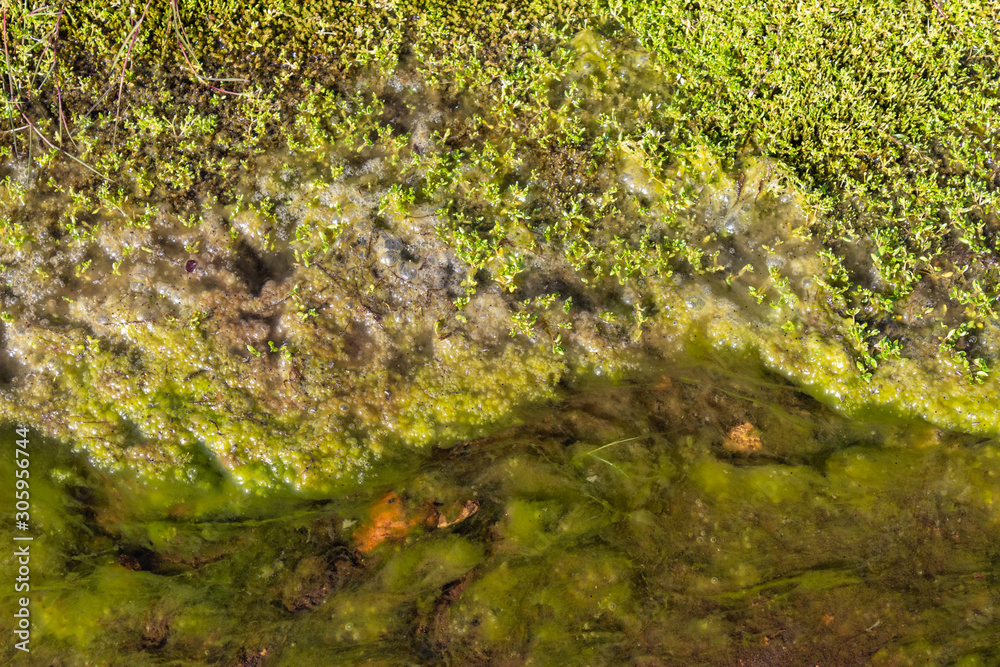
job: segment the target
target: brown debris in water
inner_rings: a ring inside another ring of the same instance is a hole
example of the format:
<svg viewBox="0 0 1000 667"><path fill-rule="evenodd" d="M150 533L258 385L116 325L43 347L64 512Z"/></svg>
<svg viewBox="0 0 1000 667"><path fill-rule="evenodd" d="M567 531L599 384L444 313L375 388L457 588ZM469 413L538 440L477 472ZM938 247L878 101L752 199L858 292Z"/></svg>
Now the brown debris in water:
<svg viewBox="0 0 1000 667"><path fill-rule="evenodd" d="M746 456L758 453L762 448L762 442L756 428L749 422L744 422L730 429L723 443L723 448L729 452Z"/></svg>
<svg viewBox="0 0 1000 667"><path fill-rule="evenodd" d="M477 500L469 500L465 502L454 520L449 520L446 515L429 504L425 504L413 511L407 510L396 493L390 492L372 506L369 512L370 520L360 527L354 535L357 550L362 553L369 553L384 541L402 539L411 533L413 529L422 526L428 529L441 529L460 523L476 513L480 508Z"/></svg>

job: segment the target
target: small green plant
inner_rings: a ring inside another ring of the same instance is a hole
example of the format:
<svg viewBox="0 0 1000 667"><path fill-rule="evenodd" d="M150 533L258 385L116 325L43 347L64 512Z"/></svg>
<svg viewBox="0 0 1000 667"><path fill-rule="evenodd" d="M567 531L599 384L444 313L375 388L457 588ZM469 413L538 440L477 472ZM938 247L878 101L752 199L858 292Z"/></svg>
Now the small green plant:
<svg viewBox="0 0 1000 667"><path fill-rule="evenodd" d="M565 355L565 349L562 344L562 335L558 333L552 343L552 353L561 356Z"/></svg>
<svg viewBox="0 0 1000 667"><path fill-rule="evenodd" d="M525 301L521 306L526 309L511 315L512 326L510 330L510 336L515 338L518 334L530 337L534 337L535 325L538 319L538 314L527 309L530 305L531 301Z"/></svg>
<svg viewBox="0 0 1000 667"><path fill-rule="evenodd" d="M281 357L287 361L291 360L292 354L287 344L283 344L279 347L274 342L269 340L268 345L269 351L273 354L280 354Z"/></svg>

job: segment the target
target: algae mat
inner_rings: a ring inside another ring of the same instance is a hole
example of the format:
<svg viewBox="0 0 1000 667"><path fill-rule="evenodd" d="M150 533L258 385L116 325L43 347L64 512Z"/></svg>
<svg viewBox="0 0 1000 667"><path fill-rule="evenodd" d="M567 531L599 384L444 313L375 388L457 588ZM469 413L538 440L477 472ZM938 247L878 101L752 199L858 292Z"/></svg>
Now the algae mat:
<svg viewBox="0 0 1000 667"><path fill-rule="evenodd" d="M515 429L402 460L341 497L308 500L288 495L249 497L228 481L200 490L177 482L152 487L133 478L103 475L55 443L31 435L32 512L30 579L32 664L889 664L991 664L997 659L997 503L1000 443L915 425L861 423L840 418L794 388L757 378L743 379L676 368L641 382L586 391Z"/></svg>
<svg viewBox="0 0 1000 667"><path fill-rule="evenodd" d="M997 661L997 470L1000 252L997 7L947 3L727 3L373 3L253 5L151 0L144 4L2 5L6 130L0 150L0 405L5 412L4 475L14 494L5 529L13 539L3 625L5 657L34 664L991 664Z"/></svg>

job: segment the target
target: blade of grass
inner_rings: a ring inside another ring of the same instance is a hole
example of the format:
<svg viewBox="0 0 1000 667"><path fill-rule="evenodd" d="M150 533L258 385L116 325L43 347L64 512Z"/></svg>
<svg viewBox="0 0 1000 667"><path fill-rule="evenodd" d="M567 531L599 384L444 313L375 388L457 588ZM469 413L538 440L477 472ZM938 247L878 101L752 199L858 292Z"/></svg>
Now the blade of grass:
<svg viewBox="0 0 1000 667"><path fill-rule="evenodd" d="M593 455L594 453L615 445L624 443L655 436L664 435L666 432L658 432L656 433L650 433L623 439L611 442L589 451L584 455Z"/></svg>
<svg viewBox="0 0 1000 667"><path fill-rule="evenodd" d="M665 434L665 432L657 432L655 433L650 433L623 439L611 442L596 448L585 453L584 456L590 456L610 466L627 478L632 479L619 466L611 462L605 458L597 455L597 452L616 445Z"/></svg>
<svg viewBox="0 0 1000 667"><path fill-rule="evenodd" d="M618 472L627 478L631 479L619 466L613 463L602 457L589 453L587 454L591 456L599 461L603 462L610 466Z"/></svg>

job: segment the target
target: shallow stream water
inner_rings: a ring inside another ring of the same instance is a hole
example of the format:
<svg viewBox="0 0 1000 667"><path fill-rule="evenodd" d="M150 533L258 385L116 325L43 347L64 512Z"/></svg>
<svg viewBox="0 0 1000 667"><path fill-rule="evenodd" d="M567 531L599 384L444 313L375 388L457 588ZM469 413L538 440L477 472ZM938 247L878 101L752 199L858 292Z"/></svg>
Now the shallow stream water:
<svg viewBox="0 0 1000 667"><path fill-rule="evenodd" d="M31 582L35 664L601 664L694 665L997 664L1000 442L947 432L919 423L849 421L775 377L695 366L663 368L630 381L565 388L561 399L525 418L525 425L446 448L382 460L363 484L343 488L335 497L252 496L220 477L197 486L140 482L103 475L53 442L31 435L32 518L35 530ZM13 476L12 456L2 458L5 483ZM11 451L14 434L4 431L4 450ZM5 638L7 660L15 654Z"/></svg>

